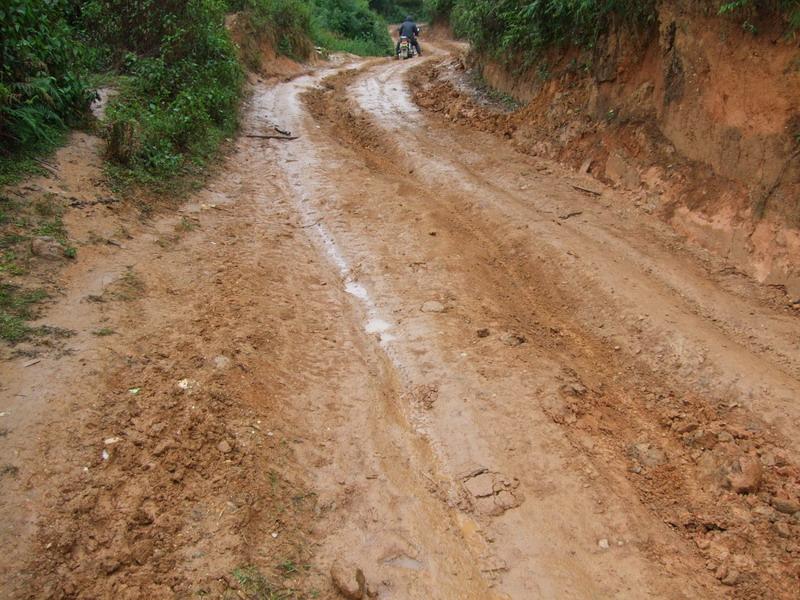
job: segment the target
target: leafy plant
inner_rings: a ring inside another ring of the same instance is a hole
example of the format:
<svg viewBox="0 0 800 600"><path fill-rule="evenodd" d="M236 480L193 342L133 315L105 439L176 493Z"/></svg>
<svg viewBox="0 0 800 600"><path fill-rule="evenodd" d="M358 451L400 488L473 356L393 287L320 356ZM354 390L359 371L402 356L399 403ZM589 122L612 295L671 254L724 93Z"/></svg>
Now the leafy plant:
<svg viewBox="0 0 800 600"><path fill-rule="evenodd" d="M62 133L66 128L81 119L94 95L85 79L85 47L74 41L74 32L65 18L68 8L67 0L4 0L0 5L0 183L9 183L18 173L34 169L36 165L29 159L32 153L47 151L60 141Z"/></svg>
<svg viewBox="0 0 800 600"><path fill-rule="evenodd" d="M743 28L754 34L758 33L756 25L752 22L752 18L761 15L779 13L786 19L789 33L793 33L800 29L800 0L731 0L722 3L719 8L719 15L740 15L744 16Z"/></svg>

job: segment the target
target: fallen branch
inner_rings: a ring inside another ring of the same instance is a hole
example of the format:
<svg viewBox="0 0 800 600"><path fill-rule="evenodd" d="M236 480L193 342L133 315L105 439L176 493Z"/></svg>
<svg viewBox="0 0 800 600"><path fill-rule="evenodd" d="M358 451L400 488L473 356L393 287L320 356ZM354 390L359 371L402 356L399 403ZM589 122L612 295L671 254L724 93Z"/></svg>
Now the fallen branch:
<svg viewBox="0 0 800 600"><path fill-rule="evenodd" d="M58 168L57 167L37 158L33 158L34 162L52 174L57 177L59 176Z"/></svg>
<svg viewBox="0 0 800 600"><path fill-rule="evenodd" d="M266 135L250 134L245 136L249 138L266 139L289 140L294 140L298 139L298 136L274 135Z"/></svg>
<svg viewBox="0 0 800 600"><path fill-rule="evenodd" d="M572 184L572 187L577 190L597 196L601 196L602 192L587 188L574 184Z"/></svg>
<svg viewBox="0 0 800 600"><path fill-rule="evenodd" d="M312 223L304 225L296 225L292 223L288 223L291 227L298 228L308 228L313 227L320 223L322 220L322 218L318 219Z"/></svg>

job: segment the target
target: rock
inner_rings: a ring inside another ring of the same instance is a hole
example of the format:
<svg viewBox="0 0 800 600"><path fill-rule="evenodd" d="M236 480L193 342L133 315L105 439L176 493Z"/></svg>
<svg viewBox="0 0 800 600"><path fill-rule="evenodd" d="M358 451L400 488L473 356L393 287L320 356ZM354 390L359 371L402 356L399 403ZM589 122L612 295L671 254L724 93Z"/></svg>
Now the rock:
<svg viewBox="0 0 800 600"><path fill-rule="evenodd" d="M759 461L753 457L745 456L735 461L727 478L728 484L732 490L740 494L753 493L757 492L761 485L762 475L762 467Z"/></svg>
<svg viewBox="0 0 800 600"><path fill-rule="evenodd" d="M698 423L689 421L690 422L675 423L673 427L678 434L683 434L692 432L698 429L699 426Z"/></svg>
<svg viewBox="0 0 800 600"><path fill-rule="evenodd" d="M481 328L483 329L479 329L476 333L479 338L484 338L489 337L490 333L490 330L486 328Z"/></svg>
<svg viewBox="0 0 800 600"><path fill-rule="evenodd" d="M606 164L605 171L606 176L617 184L631 189L636 188L641 184L640 176L637 170L627 159L617 152L613 152L609 157Z"/></svg>
<svg viewBox="0 0 800 600"><path fill-rule="evenodd" d="M490 496L494 495L494 476L490 473L487 472L471 478L465 481L464 484L465 488L476 498Z"/></svg>
<svg viewBox="0 0 800 600"><path fill-rule="evenodd" d="M224 454L231 453L232 449L231 445L225 440L221 440L217 445L217 449Z"/></svg>
<svg viewBox="0 0 800 600"><path fill-rule="evenodd" d="M332 566L330 573L333 585L340 595L349 600L361 600L365 597L366 589L366 579L362 570L352 565L345 563L338 559Z"/></svg>
<svg viewBox="0 0 800 600"><path fill-rule="evenodd" d="M41 237L36 237L31 240L31 251L33 255L50 260L55 260L65 258L65 252L63 247L58 241L51 237L45 236Z"/></svg>
<svg viewBox="0 0 800 600"><path fill-rule="evenodd" d="M660 448L648 443L640 443L633 446L630 450L630 455L637 460L644 466L649 467L654 467L665 463L667 460L666 454Z"/></svg>
<svg viewBox="0 0 800 600"><path fill-rule="evenodd" d="M783 497L773 497L770 502L774 508L780 512L791 515L800 512L800 502L795 500Z"/></svg>
<svg viewBox="0 0 800 600"><path fill-rule="evenodd" d="M717 436L718 441L722 443L728 443L733 442L734 438L733 437L730 433L726 431L721 431Z"/></svg>
<svg viewBox="0 0 800 600"><path fill-rule="evenodd" d="M788 524L780 521L773 524L777 534L781 537L787 538L791 537L791 530Z"/></svg>
<svg viewBox="0 0 800 600"><path fill-rule="evenodd" d="M424 303L421 307L421 311L427 313L441 313L445 312L446 308L442 303L434 300L432 300Z"/></svg>
<svg viewBox="0 0 800 600"><path fill-rule="evenodd" d="M495 497L495 504L504 512L519 505L517 498L510 492L505 490L501 490Z"/></svg>
<svg viewBox="0 0 800 600"><path fill-rule="evenodd" d="M609 539L600 539L598 542L598 547L602 550L607 550L610 548L610 544L608 540Z"/></svg>
<svg viewBox="0 0 800 600"><path fill-rule="evenodd" d="M733 586L737 584L739 580L740 574L736 569L730 569L724 578L720 579L722 584L728 586Z"/></svg>
<svg viewBox="0 0 800 600"><path fill-rule="evenodd" d="M522 335L514 333L506 333L502 338L502 342L507 345L511 347L517 347L523 344L528 340Z"/></svg>
<svg viewBox="0 0 800 600"><path fill-rule="evenodd" d="M215 368L221 370L226 370L231 367L232 363L231 359L225 356L220 355L213 358L212 363Z"/></svg>
<svg viewBox="0 0 800 600"><path fill-rule="evenodd" d="M706 449L712 449L717 445L718 441L717 436L712 432L699 429L684 436L686 443L691 446Z"/></svg>

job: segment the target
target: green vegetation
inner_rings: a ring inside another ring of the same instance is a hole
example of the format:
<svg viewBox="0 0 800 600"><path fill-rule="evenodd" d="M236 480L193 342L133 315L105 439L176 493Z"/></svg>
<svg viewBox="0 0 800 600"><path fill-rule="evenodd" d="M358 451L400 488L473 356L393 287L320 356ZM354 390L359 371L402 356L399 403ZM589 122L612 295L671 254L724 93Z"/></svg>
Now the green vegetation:
<svg viewBox="0 0 800 600"><path fill-rule="evenodd" d="M370 0L369 4L370 8L385 17L389 22L394 23L400 22L409 14L418 21L426 20L428 16L427 14L424 0Z"/></svg>
<svg viewBox="0 0 800 600"><path fill-rule="evenodd" d="M83 14L90 27L87 32L98 44L107 48L111 60L125 76L121 81L120 93L108 108L108 157L119 169L114 172L118 177L152 185L182 175L197 172L214 155L223 139L233 133L237 125L237 110L242 91L243 75L234 46L224 26L225 6L218 0L190 0L184 3L162 2L155 0L92 0L83 6Z"/></svg>
<svg viewBox="0 0 800 600"><path fill-rule="evenodd" d="M288 600L298 598L298 595L294 591L271 583L255 566L249 566L237 569L233 573L234 578L240 586L242 591L249 597L261 600Z"/></svg>
<svg viewBox="0 0 800 600"><path fill-rule="evenodd" d="M0 185L13 181L22 173L37 169L34 157L48 152L62 141L63 132L82 118L93 96L84 76L86 64L84 46L74 41L74 32L66 18L69 6L65 0L5 0L0 7Z"/></svg>
<svg viewBox="0 0 800 600"><path fill-rule="evenodd" d="M800 0L733 0L723 2L719 9L720 14L728 14L744 18L742 25L744 29L754 34L758 31L753 21L758 17L778 12L784 15L787 22L789 35L800 30Z"/></svg>
<svg viewBox="0 0 800 600"><path fill-rule="evenodd" d="M10 284L2 283L0 287L0 339L14 343L27 339L35 331L25 322L35 317L34 306L46 298L47 294L41 290L26 290Z"/></svg>
<svg viewBox="0 0 800 600"><path fill-rule="evenodd" d="M637 30L648 30L657 23L656 0L425 0L425 10L433 20L449 21L456 33L469 39L475 49L503 61L529 65L535 63L546 48L571 45L591 49L613 24L629 26ZM780 13L785 16L790 32L800 28L800 0L734 0L717 4L720 14L739 14L745 17Z"/></svg>
<svg viewBox="0 0 800 600"><path fill-rule="evenodd" d="M316 43L334 51L343 50L368 55L389 54L391 46L384 20L369 7L368 0L188 0L180 3L149 0L5 0L0 13L0 185L38 167L35 159L62 142L64 132L85 118L98 79L90 73L112 73L119 92L107 110L107 124L109 169L119 187L135 182L166 191L162 184L199 172L216 153L222 141L235 131L244 78L235 47L225 26L226 13L241 10L252 34L270 42L277 52L298 59L308 59Z"/></svg>
<svg viewBox="0 0 800 600"><path fill-rule="evenodd" d="M392 51L392 45L386 23L379 15L370 9L367 0L310 0L314 15L312 29L312 35L318 44L332 51L343 51L361 55L389 55Z"/></svg>
<svg viewBox="0 0 800 600"><path fill-rule="evenodd" d="M591 48L614 21L641 26L656 22L655 0L469 0L428 0L427 7L433 18L449 19L455 30L469 39L476 50L486 52L499 59L533 63L545 48L561 45L574 45Z"/></svg>

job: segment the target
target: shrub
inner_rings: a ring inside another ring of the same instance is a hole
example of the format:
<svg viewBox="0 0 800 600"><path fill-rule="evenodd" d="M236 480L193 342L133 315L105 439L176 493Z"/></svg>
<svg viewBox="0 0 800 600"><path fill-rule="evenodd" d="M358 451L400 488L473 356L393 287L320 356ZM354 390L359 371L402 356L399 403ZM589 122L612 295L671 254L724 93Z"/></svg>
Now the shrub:
<svg viewBox="0 0 800 600"><path fill-rule="evenodd" d="M793 33L800 29L800 0L734 0L723 2L719 9L719 14L743 14L750 16L779 13L783 15L787 22L789 33ZM743 24L746 29L756 30L749 18Z"/></svg>
<svg viewBox="0 0 800 600"><path fill-rule="evenodd" d="M376 13L370 9L367 0L312 0L314 17L313 26L315 39L322 45L334 51L346 51L363 55L388 55L392 53L392 45L386 22Z"/></svg>
<svg viewBox="0 0 800 600"><path fill-rule="evenodd" d="M247 24L247 31L253 37L267 40L278 53L297 59L307 59L313 51L311 6L304 0L243 0L242 6Z"/></svg>
<svg viewBox="0 0 800 600"><path fill-rule="evenodd" d="M201 164L214 153L223 136L231 134L236 126L237 109L242 90L243 76L233 45L224 26L224 5L217 0L160 1L93 0L87 4L85 14L93 14L96 36L109 46L126 77L123 81L120 95L112 102L107 114L109 122L109 156L138 179L152 181L175 176L194 164Z"/></svg>
<svg viewBox="0 0 800 600"><path fill-rule="evenodd" d="M4 0L0 10L0 152L7 155L15 151L52 142L66 127L79 119L88 107L93 95L83 77L83 45L74 43L74 32L65 19L66 3L60 0Z"/></svg>

